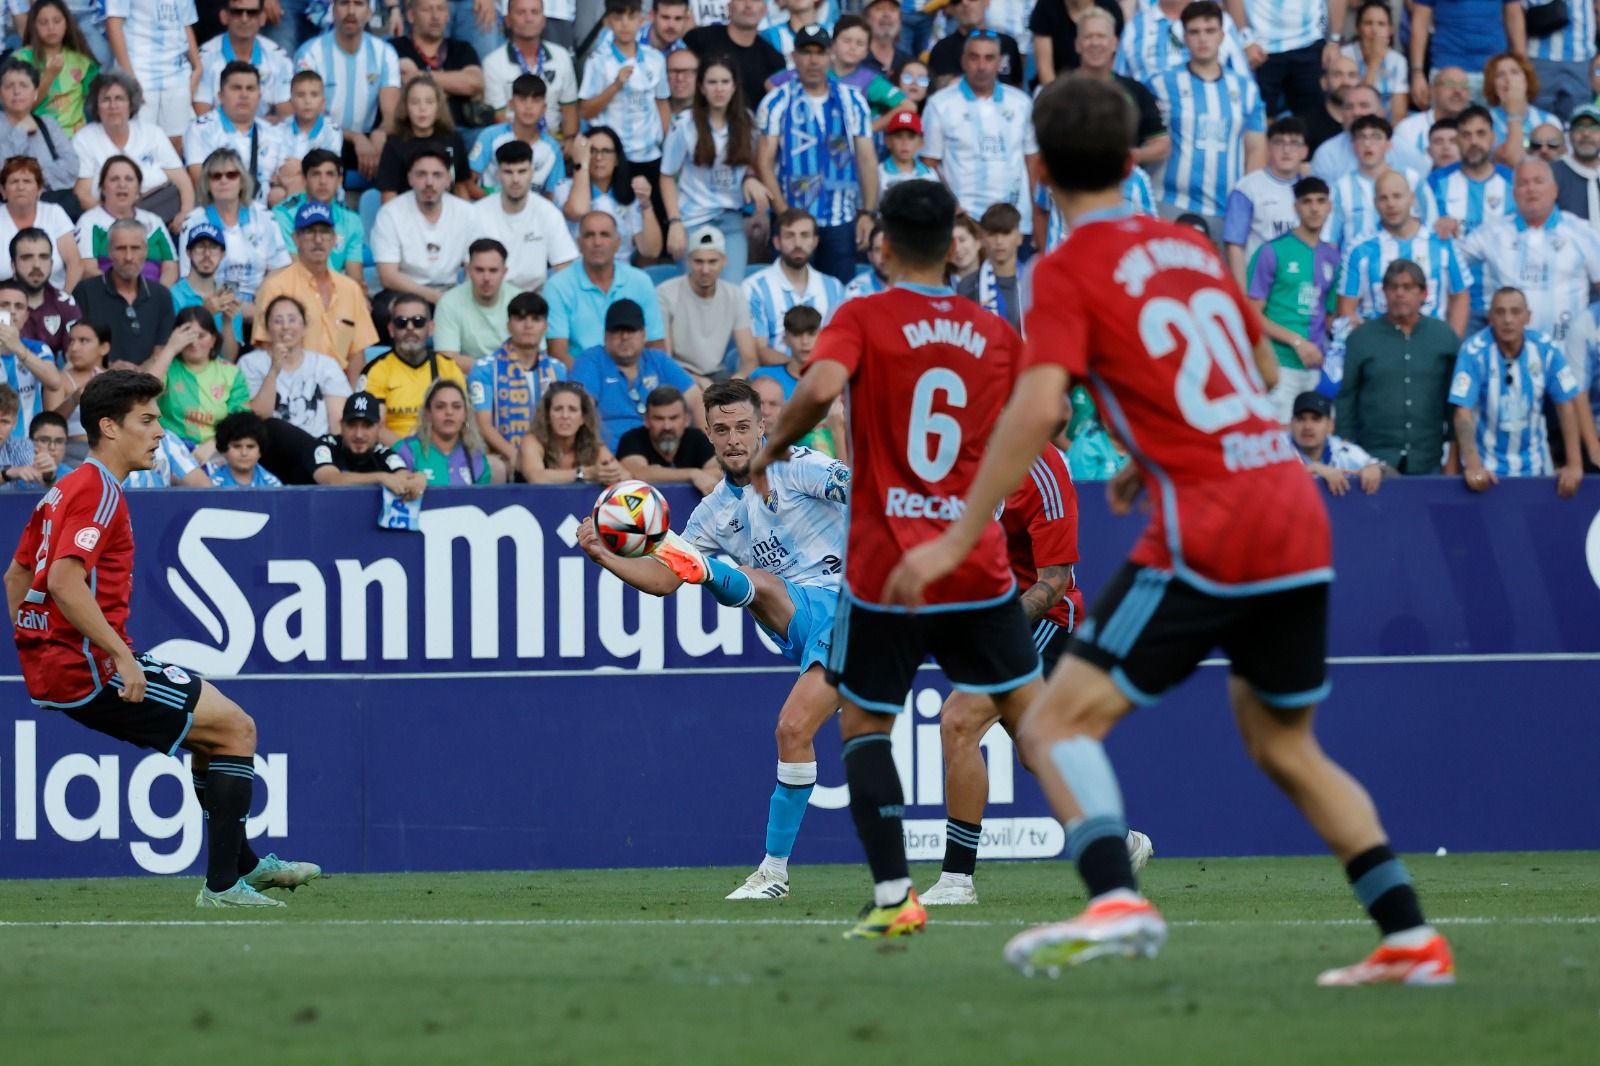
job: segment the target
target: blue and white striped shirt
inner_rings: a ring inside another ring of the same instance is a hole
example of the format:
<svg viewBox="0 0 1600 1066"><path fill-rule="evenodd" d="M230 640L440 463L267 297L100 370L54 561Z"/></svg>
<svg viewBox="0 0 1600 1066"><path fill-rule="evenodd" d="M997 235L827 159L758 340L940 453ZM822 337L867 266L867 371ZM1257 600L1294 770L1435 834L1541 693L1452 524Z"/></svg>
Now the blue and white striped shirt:
<svg viewBox="0 0 1600 1066"><path fill-rule="evenodd" d="M1593 299L1593 285L1600 280L1600 236L1583 220L1554 208L1543 226L1531 227L1519 216L1480 228L1461 242L1460 252L1467 264L1479 274L1486 307L1495 290L1508 285L1524 292L1531 314L1529 329L1541 331L1558 343L1565 344L1572 327Z"/></svg>
<svg viewBox="0 0 1600 1066"><path fill-rule="evenodd" d="M648 46L638 46L634 56L625 56L614 43L592 51L585 62L579 93L580 100L588 100L598 96L610 86L624 67L634 68L627 81L598 115L588 122L590 126L607 126L616 131L622 142L623 150L630 162L650 162L660 158L662 141L665 135L657 102L669 99L665 61L663 54Z"/></svg>
<svg viewBox="0 0 1600 1066"><path fill-rule="evenodd" d="M133 470L127 475L122 484L126 489L150 489L171 487L199 467L187 445L175 433L167 433L163 437L155 454L153 466L147 470Z"/></svg>
<svg viewBox="0 0 1600 1066"><path fill-rule="evenodd" d="M43 389L36 377L10 352L0 353L0 371L5 381L18 395L20 403L16 422L10 436L12 440L29 441L28 427L33 418L43 410ZM42 360L55 365L55 359L49 348L40 342L21 337L21 343Z"/></svg>
<svg viewBox="0 0 1600 1066"><path fill-rule="evenodd" d="M858 213L861 191L854 139L871 136L871 111L861 91L830 79L828 97L812 97L796 78L786 82L765 95L757 112L757 125L762 134L777 141L776 173L789 206L807 209L821 228L852 224ZM843 128L837 140L830 134L828 113L837 105Z"/></svg>
<svg viewBox="0 0 1600 1066"><path fill-rule="evenodd" d="M303 131L299 128L298 119L292 116L280 125L287 148L289 158L300 160L312 149L321 148L331 151L337 155L343 152L343 130L329 115L318 115L317 121L309 128Z"/></svg>
<svg viewBox="0 0 1600 1066"><path fill-rule="evenodd" d="M364 33L355 54L345 52L338 44L336 34L329 32L305 42L296 53L295 70L313 70L323 78L327 113L346 131L365 133L376 127L379 111L379 93L384 88L400 88L399 59L392 46L371 34Z"/></svg>
<svg viewBox="0 0 1600 1066"><path fill-rule="evenodd" d="M1136 215L1155 216L1157 212L1154 195L1149 181L1142 168L1135 166L1121 186L1125 204ZM1052 250L1065 240L1068 230L1066 222L1049 190L1047 185L1041 184L1035 195L1035 204L1049 213L1047 238L1045 251Z"/></svg>
<svg viewBox="0 0 1600 1066"><path fill-rule="evenodd" d="M1378 93L1385 111L1389 109L1392 98L1396 93L1409 93L1409 66L1407 58L1392 48L1386 52L1374 87ZM1368 65L1359 43L1352 43L1341 47L1341 53L1356 62L1361 78L1365 80L1368 73Z"/></svg>
<svg viewBox="0 0 1600 1066"><path fill-rule="evenodd" d="M1405 259L1416 263L1426 276L1427 292L1421 311L1421 315L1443 319L1450 296L1470 289L1471 275L1462 262L1452 241L1440 238L1420 223L1414 234L1406 238L1397 237L1385 229L1356 245L1347 252L1340 276L1339 296L1358 298L1360 316L1369 319L1383 315L1388 308L1381 284L1385 270L1396 260Z"/></svg>
<svg viewBox="0 0 1600 1066"><path fill-rule="evenodd" d="M1221 217L1235 183L1242 177L1245 153L1243 139L1247 133L1265 134L1265 121L1262 101L1253 76L1242 76L1224 70L1216 80L1201 79L1186 67L1160 74L1151 84L1172 139L1172 151L1162 174L1160 200L1181 210Z"/></svg>
<svg viewBox="0 0 1600 1066"><path fill-rule="evenodd" d="M1326 20L1326 0L1246 0L1245 8L1255 39L1270 55L1296 50L1321 41L1324 37Z"/></svg>
<svg viewBox="0 0 1600 1066"><path fill-rule="evenodd" d="M1484 467L1497 476L1547 476L1553 472L1543 407L1546 396L1558 404L1580 395L1578 382L1557 342L1537 331L1528 329L1522 348L1514 361L1505 358L1489 329L1484 329L1467 341L1458 352L1449 395L1449 404L1471 410L1476 414L1475 441Z"/></svg>
<svg viewBox="0 0 1600 1066"><path fill-rule="evenodd" d="M714 163L709 166L701 166L693 162L698 136L692 114L684 111L675 117L667 135L662 154L661 173L674 179L677 186L679 212L687 233L714 219L722 212L742 210L744 203L743 185L750 169L746 166L727 166L728 125L711 126L714 148Z"/></svg>
<svg viewBox="0 0 1600 1066"><path fill-rule="evenodd" d="M1530 59L1558 62L1586 62L1596 56L1596 31L1594 0L1570 0L1567 5L1569 20L1565 27L1553 34L1543 37L1527 36L1527 53ZM1524 8L1531 5L1524 0Z"/></svg>
<svg viewBox="0 0 1600 1066"><path fill-rule="evenodd" d="M1534 129L1545 124L1551 124L1562 130L1566 128L1565 122L1551 113L1530 105L1523 123L1522 135L1525 149ZM1500 107L1490 108L1495 138L1495 142L1497 146L1505 142L1509 128L1507 113Z"/></svg>
<svg viewBox="0 0 1600 1066"><path fill-rule="evenodd" d="M256 181L255 202L264 207L267 203L272 178L289 156L290 144L283 127L257 118L251 127L238 128L220 108L193 119L183 135L185 165L202 165L211 153L220 148L229 148L235 151L248 169L252 155L252 131L255 137Z"/></svg>
<svg viewBox="0 0 1600 1066"><path fill-rule="evenodd" d="M815 308L821 315L825 326L834 312L846 300L845 287L838 280L814 268L808 267L808 280L804 293L796 294L787 281L780 263L775 263L742 281L742 288L750 307L753 337L782 352L789 352L784 333L783 318L788 309L803 305Z"/></svg>
<svg viewBox="0 0 1600 1066"><path fill-rule="evenodd" d="M1340 247L1347 254L1357 245L1379 231L1381 223L1375 204L1375 177L1367 177L1358 170L1345 175L1332 184L1331 194L1332 212L1322 235L1325 240ZM1417 193L1412 213L1426 222L1428 207L1424 204L1423 181L1420 175L1408 169L1396 168Z"/></svg>
<svg viewBox="0 0 1600 1066"><path fill-rule="evenodd" d="M1515 206L1512 194L1513 174L1509 167L1497 164L1491 174L1482 181L1472 179L1458 163L1431 172L1427 179L1430 212L1436 217L1449 217L1461 223L1463 236L1470 235L1481 227L1515 214Z"/></svg>
<svg viewBox="0 0 1600 1066"><path fill-rule="evenodd" d="M929 97L923 115L925 134L923 157L936 163L963 210L976 219L994 203L1008 203L1023 213L1023 234L1031 234L1031 213L1026 208L1031 194L1025 157L1039 152L1031 117L1032 99L1022 90L997 82L991 97L979 98L964 78Z"/></svg>
<svg viewBox="0 0 1600 1066"><path fill-rule="evenodd" d="M147 94L173 88L186 88L192 70L188 57L188 39L185 30L198 21L195 0L102 0L104 16L124 19L123 31L133 75Z"/></svg>
<svg viewBox="0 0 1600 1066"><path fill-rule="evenodd" d="M264 118L271 114L275 105L290 101L290 82L294 72L292 60L278 44L265 36L258 36L247 60L256 67L260 75L261 93L257 116ZM238 58L227 33L223 32L200 46L201 78L195 96L196 102L216 106L221 73L228 63Z"/></svg>
<svg viewBox="0 0 1600 1066"><path fill-rule="evenodd" d="M1186 66L1190 57L1184 41L1182 24L1178 19L1166 17L1156 5L1141 8L1126 24L1120 39L1113 71L1152 86L1158 75ZM1223 18L1224 38L1218 58L1227 71L1253 79L1253 72L1245 55L1241 36L1231 17L1224 11Z"/></svg>

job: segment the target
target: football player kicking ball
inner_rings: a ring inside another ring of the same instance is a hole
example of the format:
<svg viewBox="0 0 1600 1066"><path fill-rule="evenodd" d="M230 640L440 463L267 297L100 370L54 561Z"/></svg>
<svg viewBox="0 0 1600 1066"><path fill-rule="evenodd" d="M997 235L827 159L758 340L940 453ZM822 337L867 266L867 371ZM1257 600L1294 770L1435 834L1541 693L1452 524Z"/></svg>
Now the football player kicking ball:
<svg viewBox="0 0 1600 1066"><path fill-rule="evenodd" d="M210 684L179 667L132 651L126 630L130 609L134 545L128 507L120 485L131 471L151 469L163 434L156 400L164 388L156 377L135 371L113 370L91 379L78 402L90 450L90 459L51 488L36 506L4 578L24 680L33 702L111 737L175 756L180 748L191 752L194 787L208 822L206 879L195 901L198 907L283 907L284 902L263 895L261 889L294 888L323 875L318 865L255 856L245 832L253 792L256 731L252 718Z"/></svg>
<svg viewBox="0 0 1600 1066"><path fill-rule="evenodd" d="M769 473L770 493L758 493L750 487L749 464L761 442L760 395L743 379L706 387L704 396L708 432L724 477L691 513L681 536L670 532L649 557L625 558L607 551L587 518L579 528L579 546L598 564L642 592L665 597L686 582L703 585L721 605L745 607L801 673L779 714L777 784L770 800L764 862L727 900L780 899L789 895L788 862L817 778L813 736L838 707L838 699L824 672L837 604L851 473L843 463L803 448ZM739 562L736 567L711 557L712 552L727 554Z"/></svg>
<svg viewBox="0 0 1600 1066"><path fill-rule="evenodd" d="M927 913L912 890L902 834L904 799L889 734L921 664L930 651L956 690L990 696L1001 715L1020 714L1039 689L1040 666L1006 555L1004 534L986 514L981 541L951 574L929 590L929 606L913 615L882 596L883 580L906 549L936 537L959 515L986 438L1011 389L1021 356L1021 338L1004 320L953 294L943 275L956 209L952 194L941 184L916 179L893 187L882 202L883 264L894 287L844 304L820 335L806 370L750 471L758 492L798 439L825 416L836 398L849 389L850 454L856 456L845 579L828 668L842 699L841 737L851 813L874 880L873 899L846 937L875 938L921 931Z"/></svg>
<svg viewBox="0 0 1600 1066"><path fill-rule="evenodd" d="M1332 543L1324 505L1277 421L1266 393L1277 367L1255 317L1210 242L1182 226L1128 214L1119 189L1130 169L1135 115L1120 89L1072 77L1046 88L1032 114L1056 202L1070 223L1071 237L1036 268L1026 364L966 499L967 511L938 539L910 551L887 581L887 600L912 605L937 592L991 533L988 515L1020 479L1057 422L1071 378L1086 378L1134 460L1109 486L1113 507L1125 513L1148 478L1155 486L1154 518L1121 572L1112 579L1021 727L1021 748L1067 830L1067 842L1091 901L1074 919L1025 931L1006 944L1005 959L1027 974L1108 955L1154 956L1167 937L1164 919L1138 892L1123 840L1126 830L1120 791L1100 740L1122 716L1182 681L1219 644L1231 662L1230 696L1247 751L1298 807L1344 865L1355 894L1382 931L1382 943L1365 961L1321 974L1319 985L1446 984L1455 980L1450 948L1426 922L1406 868L1390 849L1371 799L1361 786L1322 752L1311 729L1314 706L1329 692L1324 657Z"/></svg>

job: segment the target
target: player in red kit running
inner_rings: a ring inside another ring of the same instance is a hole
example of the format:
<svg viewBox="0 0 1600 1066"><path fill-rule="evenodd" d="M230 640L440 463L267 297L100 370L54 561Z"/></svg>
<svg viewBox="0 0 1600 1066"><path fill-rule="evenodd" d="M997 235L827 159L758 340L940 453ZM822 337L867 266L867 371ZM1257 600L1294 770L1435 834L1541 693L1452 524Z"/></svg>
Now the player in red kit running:
<svg viewBox="0 0 1600 1066"><path fill-rule="evenodd" d="M1071 225L1071 236L1036 268L1025 365L968 496L968 511L938 540L912 549L886 584L890 602L916 603L988 535L983 516L1017 484L1056 423L1070 378L1086 378L1134 460L1109 486L1114 507L1126 512L1148 479L1154 491L1154 518L1121 572L1106 587L1045 691L1022 720L1021 747L1068 832L1068 846L1091 899L1077 918L1023 932L1006 944L1005 958L1027 974L1108 955L1154 956L1166 938L1166 923L1138 889L1123 841L1126 828L1120 790L1100 740L1124 714L1184 680L1216 645L1231 659L1230 696L1247 751L1295 803L1345 866L1356 895L1384 934L1380 947L1361 963L1321 974L1319 984L1449 984L1455 977L1449 946L1425 921L1408 873L1390 849L1368 793L1320 750L1311 728L1314 707L1328 692L1324 651L1332 547L1325 509L1275 420L1266 393L1277 367L1259 326L1213 246L1191 230L1154 219L1130 217L1119 188L1129 171L1135 118L1124 94L1112 85L1068 77L1043 92L1032 114L1056 201Z"/></svg>
<svg viewBox="0 0 1600 1066"><path fill-rule="evenodd" d="M208 873L196 901L199 907L284 906L260 892L265 888L294 888L322 874L316 865L256 857L244 834L253 790L256 734L253 720L211 685L178 666L133 653L127 635L135 547L122 482L132 470L150 469L163 434L156 400L164 388L156 377L135 371L113 370L95 377L83 390L79 405L91 452L89 460L51 488L36 506L4 578L24 680L32 701L111 737L175 756L181 747L193 754L194 785L208 822Z"/></svg>
<svg viewBox="0 0 1600 1066"><path fill-rule="evenodd" d="M853 478L845 578L827 674L841 693L843 752L852 816L874 878L874 899L847 937L894 936L923 929L927 916L911 886L902 834L903 796L889 737L921 662L931 652L956 690L989 694L1004 714L1020 714L1039 688L1040 665L1015 588L1001 527L987 515L973 552L929 590L930 605L914 615L884 599L882 581L906 549L937 537L959 514L991 428L1010 392L1021 355L1021 338L1004 320L955 295L945 282L944 267L957 205L943 184L913 180L897 186L882 201L883 260L894 287L844 304L820 336L805 372L750 470L758 491L766 493L764 470L822 418L847 387Z"/></svg>

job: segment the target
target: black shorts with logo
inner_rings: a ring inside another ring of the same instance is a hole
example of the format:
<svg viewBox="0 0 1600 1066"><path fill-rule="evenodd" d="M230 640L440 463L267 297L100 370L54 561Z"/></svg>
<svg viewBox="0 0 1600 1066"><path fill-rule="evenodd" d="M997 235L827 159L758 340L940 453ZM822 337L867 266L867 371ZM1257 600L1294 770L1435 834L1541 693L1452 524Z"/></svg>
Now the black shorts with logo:
<svg viewBox="0 0 1600 1066"><path fill-rule="evenodd" d="M121 679L116 677L85 703L72 708L59 708L70 718L91 729L114 738L174 756L190 730L203 685L201 678L186 669L146 655L138 655L146 686L143 700L134 704L121 699Z"/></svg>
<svg viewBox="0 0 1600 1066"><path fill-rule="evenodd" d="M1019 599L1013 597L989 605L923 609L915 613L885 609L861 603L843 594L836 620L827 677L845 697L865 709L881 713L900 713L919 667L931 654L955 689L988 694L1007 692L1041 676L1040 664Z"/></svg>
<svg viewBox="0 0 1600 1066"><path fill-rule="evenodd" d="M1097 598L1088 620L1077 628L1068 652L1107 671L1126 696L1136 704L1149 705L1192 673L1217 647L1231 660L1231 673L1248 682L1267 705L1288 709L1320 702L1330 690L1326 669L1328 583L1318 582L1273 591L1236 596L1221 596L1201 591L1174 574L1126 562Z"/></svg>

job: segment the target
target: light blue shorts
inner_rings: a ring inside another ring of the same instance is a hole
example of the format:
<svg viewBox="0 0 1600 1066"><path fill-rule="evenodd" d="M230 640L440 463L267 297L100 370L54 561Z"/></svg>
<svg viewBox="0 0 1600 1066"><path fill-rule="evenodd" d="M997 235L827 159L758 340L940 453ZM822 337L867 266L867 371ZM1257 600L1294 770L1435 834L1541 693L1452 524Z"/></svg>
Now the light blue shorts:
<svg viewBox="0 0 1600 1066"><path fill-rule="evenodd" d="M785 586L795 610L785 634L779 634L761 626L785 657L798 665L803 672L815 664L826 664L830 656L834 624L839 601L839 590L814 586L800 586L785 580Z"/></svg>

